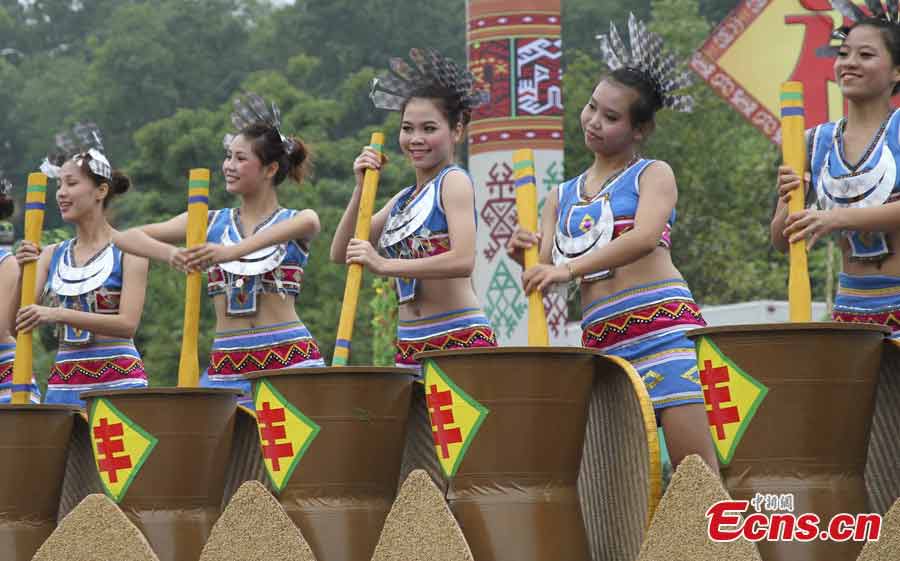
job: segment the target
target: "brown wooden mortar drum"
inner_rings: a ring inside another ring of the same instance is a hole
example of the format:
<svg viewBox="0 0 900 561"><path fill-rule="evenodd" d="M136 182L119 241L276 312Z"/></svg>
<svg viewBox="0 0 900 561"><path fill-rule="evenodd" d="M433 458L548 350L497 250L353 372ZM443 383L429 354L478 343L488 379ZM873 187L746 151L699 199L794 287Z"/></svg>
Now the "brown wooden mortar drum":
<svg viewBox="0 0 900 561"><path fill-rule="evenodd" d="M794 494L794 510L796 514L814 513L820 515L822 530L836 513L870 513L864 476L884 335L889 331L881 326L839 323L746 325L705 328L692 331L687 335L695 341L702 336L708 337L734 364L768 388L729 465L721 467L726 486L735 499L750 500L757 494ZM758 544L763 561L843 561L856 559L862 544L857 542L814 541L805 543L762 540Z"/></svg>
<svg viewBox="0 0 900 561"><path fill-rule="evenodd" d="M450 483L447 499L477 561L590 561L591 557L576 486L581 461L597 351L573 347L500 347L427 352L415 355L422 362L432 361L464 391L489 410Z"/></svg>
<svg viewBox="0 0 900 561"><path fill-rule="evenodd" d="M0 488L0 559L7 561L29 561L41 545L56 527L56 519L66 465L66 453L78 407L63 405L0 405L0 472L4 481Z"/></svg>
<svg viewBox="0 0 900 561"><path fill-rule="evenodd" d="M89 412L95 400L105 398L134 422L157 439L157 443L119 504L120 509L141 529L161 561L194 561L198 559L212 527L220 515L227 467L231 450L238 390L203 388L151 388L143 389L96 391L83 393Z"/></svg>
<svg viewBox="0 0 900 561"><path fill-rule="evenodd" d="M276 372L264 372L253 377L254 392L261 380L266 380L297 409L321 428L311 443L282 491L276 495L290 517L303 533L318 561L367 561L371 558L396 494L403 452L413 376L409 370L383 367L290 368Z"/></svg>

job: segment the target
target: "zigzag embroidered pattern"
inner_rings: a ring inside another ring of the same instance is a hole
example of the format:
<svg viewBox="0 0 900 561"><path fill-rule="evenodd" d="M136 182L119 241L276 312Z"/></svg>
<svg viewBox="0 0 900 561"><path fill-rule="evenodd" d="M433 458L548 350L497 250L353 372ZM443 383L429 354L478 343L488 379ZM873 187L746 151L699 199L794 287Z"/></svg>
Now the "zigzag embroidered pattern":
<svg viewBox="0 0 900 561"><path fill-rule="evenodd" d="M589 326L584 330L583 337L584 341L590 341L601 343L611 334L625 336L628 331L636 327L643 332L634 335L650 332L656 330L650 325L662 317L672 320L679 320L687 314L691 316L691 323L696 323L700 325L705 325L698 307L692 302L672 302L646 308L627 314L616 316L608 320L595 323ZM646 329L641 326L651 327ZM669 309L674 305L674 309Z"/></svg>
<svg viewBox="0 0 900 561"><path fill-rule="evenodd" d="M282 367L321 357L317 344L312 339L265 349L242 351L212 352L210 374L238 374L260 370L267 370L271 365L276 363Z"/></svg>
<svg viewBox="0 0 900 561"><path fill-rule="evenodd" d="M889 312L870 314L857 314L842 312L833 312L833 319L838 322L874 324L888 326L892 332L900 330L900 318L894 315L894 312Z"/></svg>
<svg viewBox="0 0 900 561"><path fill-rule="evenodd" d="M9 362L4 364L0 364L0 383L7 382L7 378L11 378L13 371L13 362Z"/></svg>
<svg viewBox="0 0 900 561"><path fill-rule="evenodd" d="M114 372L123 377L128 377L137 372L143 373L143 364L141 360L130 357L118 357L114 359L76 361L56 364L51 368L50 379L57 377L64 381L68 381L75 376L84 376L97 380ZM116 363L118 359L122 364Z"/></svg>
<svg viewBox="0 0 900 561"><path fill-rule="evenodd" d="M496 337L492 329L488 327L478 327L470 329L460 330L446 334L436 336L424 341L409 342L405 341L398 341L396 346L398 350L397 357L397 362L401 362L401 358L406 361L410 361L415 353L431 350L444 350L454 348L467 348L479 346L496 346Z"/></svg>

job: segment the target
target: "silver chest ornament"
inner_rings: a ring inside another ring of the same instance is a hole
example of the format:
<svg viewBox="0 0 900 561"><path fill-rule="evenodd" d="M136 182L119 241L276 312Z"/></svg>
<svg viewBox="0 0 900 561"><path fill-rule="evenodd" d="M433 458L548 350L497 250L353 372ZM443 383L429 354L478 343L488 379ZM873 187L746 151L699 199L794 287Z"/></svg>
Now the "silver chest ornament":
<svg viewBox="0 0 900 561"><path fill-rule="evenodd" d="M555 234L552 252L552 257L554 265L563 265L570 261L606 245L613 239L615 223L609 195L600 195L591 205L600 204L600 212L589 228L574 236L569 235L558 227ZM612 276L612 271L607 270L585 275L584 280L589 281L600 280ZM560 218L561 224L569 224L572 214L578 206L584 206L576 204L569 208L566 216Z"/></svg>
<svg viewBox="0 0 900 561"><path fill-rule="evenodd" d="M897 162L892 151L885 146L886 142L883 136L873 151L876 160L870 168L844 175L832 176L830 166L831 153L825 160L824 167L815 186L818 207L827 210L838 208L866 208L880 206L889 200L897 180ZM885 234L880 232L867 232L845 231L841 233L850 243L851 259L860 260L879 260L890 252Z"/></svg>
<svg viewBox="0 0 900 561"><path fill-rule="evenodd" d="M414 200L410 202L401 210L389 216L382 231L379 241L379 250L383 253L387 253L398 244L411 237L424 225L436 205L436 185L433 179L415 196ZM408 187L409 191L415 187Z"/></svg>
<svg viewBox="0 0 900 561"><path fill-rule="evenodd" d="M286 243L273 246L265 247L245 255L237 260L219 264L219 267L224 271L226 284L227 315L235 317L255 315L257 311L257 295L262 286L261 275L277 269L283 261L287 254ZM220 240L222 246L235 246L242 240L233 219L230 227L225 229ZM283 299L283 282L279 271L275 271L276 285ZM276 222L274 220L256 231L261 230Z"/></svg>
<svg viewBox="0 0 900 561"><path fill-rule="evenodd" d="M816 188L819 208L828 209L843 207L851 207L862 208L879 206L885 203L890 196L896 182L897 163L892 152L884 147L884 139L876 149L879 155L874 165L868 170L835 177L831 175L829 161L826 157L825 166L819 178Z"/></svg>
<svg viewBox="0 0 900 561"><path fill-rule="evenodd" d="M63 252L49 281L49 290L58 300L62 306L77 311L94 312L96 308L96 296L98 292L104 297L107 293L104 284L115 269L115 253L112 245L107 246L103 251L84 266L78 267L71 264L75 260L72 250L73 244L70 242ZM60 323L58 331L61 342L72 345L86 344L95 340L92 332Z"/></svg>
<svg viewBox="0 0 900 561"><path fill-rule="evenodd" d="M425 224L437 205L437 192L436 181L432 180L402 209L388 217L378 242L378 249L381 254L393 258L411 258L430 249L423 240L427 240L433 234L429 229L425 228ZM395 278L395 285L399 303L403 304L412 301L415 297L417 286L417 279ZM407 189L411 191L416 187L412 186Z"/></svg>

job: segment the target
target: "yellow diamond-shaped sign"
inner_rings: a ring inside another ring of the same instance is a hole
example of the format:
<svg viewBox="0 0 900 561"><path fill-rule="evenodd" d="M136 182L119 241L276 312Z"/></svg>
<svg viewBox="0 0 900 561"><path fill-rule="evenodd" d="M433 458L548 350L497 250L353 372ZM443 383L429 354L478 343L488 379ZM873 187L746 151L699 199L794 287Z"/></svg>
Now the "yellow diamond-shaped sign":
<svg viewBox="0 0 900 561"><path fill-rule="evenodd" d="M155 446L158 440L138 425L105 399L99 398L92 404L89 421L90 425L92 446L95 462L105 493L117 503L121 501Z"/></svg>
<svg viewBox="0 0 900 561"><path fill-rule="evenodd" d="M305 415L285 398L268 380L262 380L256 385L254 399L261 450L265 467L272 483L279 492L285 487L303 456L320 430L320 426Z"/></svg>
<svg viewBox="0 0 900 561"><path fill-rule="evenodd" d="M832 30L842 25L844 21L839 12L831 7L829 0L743 0L717 27L691 60L690 67L707 82L712 89L776 144L780 143L780 84L786 81L803 82L806 127L811 127L843 116L843 101L833 71L834 55L827 52Z"/></svg>
<svg viewBox="0 0 900 561"><path fill-rule="evenodd" d="M711 434L720 463L729 464L743 436L749 426L756 411L768 392L767 388L741 369L720 351L718 347L707 337L700 337L697 346L698 368Z"/></svg>
<svg viewBox="0 0 900 561"><path fill-rule="evenodd" d="M438 367L434 361L429 359L424 363L424 379L426 399L436 454L446 476L453 477L487 415L489 410L456 385L450 377Z"/></svg>

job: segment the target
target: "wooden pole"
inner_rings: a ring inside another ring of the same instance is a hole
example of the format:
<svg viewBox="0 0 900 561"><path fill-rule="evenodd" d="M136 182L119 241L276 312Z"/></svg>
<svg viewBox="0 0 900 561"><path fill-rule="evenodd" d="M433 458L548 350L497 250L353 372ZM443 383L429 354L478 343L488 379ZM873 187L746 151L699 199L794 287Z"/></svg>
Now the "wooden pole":
<svg viewBox="0 0 900 561"><path fill-rule="evenodd" d="M45 209L47 182L47 175L38 172L29 174L27 184L25 219L25 239L40 247ZM33 331L19 332L17 336L13 375L13 383L12 404L29 404L31 391L30 385L33 373ZM22 272L20 307L28 306L35 303L37 262L32 262L25 265Z"/></svg>
<svg viewBox="0 0 900 561"><path fill-rule="evenodd" d="M538 227L537 204L537 193L533 151L529 149L521 149L515 151L513 155L514 173L516 192L516 207L520 227L533 233L537 232ZM528 346L548 346L550 342L543 301L543 295L538 291L534 291L528 295L529 308L528 323ZM539 264L539 250L536 246L524 250L524 262L525 270Z"/></svg>
<svg viewBox="0 0 900 561"><path fill-rule="evenodd" d="M781 116L782 152L784 164L791 167L801 179L805 176L806 168L806 153L803 87L802 82L785 82L781 88ZM808 268L806 240L800 240L790 245L789 304L791 322L811 322L811 292ZM789 208L790 214L802 211L805 204L805 194L804 181L792 193Z"/></svg>
<svg viewBox="0 0 900 561"><path fill-rule="evenodd" d="M197 387L199 383L199 365L198 350L200 302L202 287L202 274L198 271L187 274L184 320L183 325L183 336L178 376L178 387ZM188 196L188 223L186 239L186 247L191 248L205 243L208 217L208 201L210 177L209 169L190 169Z"/></svg>
<svg viewBox="0 0 900 561"><path fill-rule="evenodd" d="M348 270L332 365L336 367L348 365L354 323L362 277L363 267L358 264L351 264ZM368 240L370 236L371 221L380 174L378 170L367 169L365 173L355 232L355 239ZM371 137L369 144L380 156L383 150L384 134L380 132L374 132Z"/></svg>

